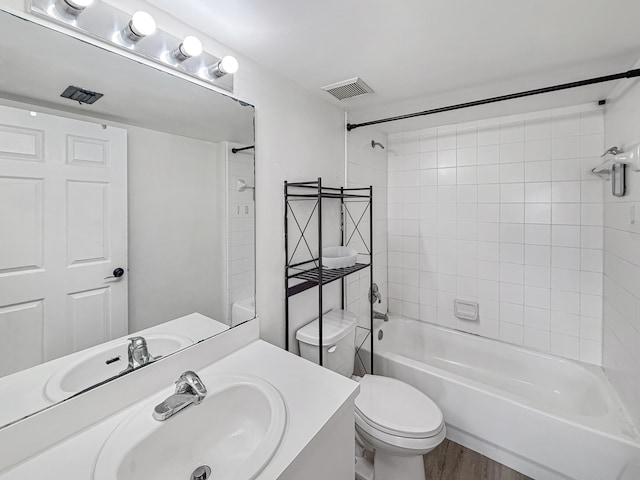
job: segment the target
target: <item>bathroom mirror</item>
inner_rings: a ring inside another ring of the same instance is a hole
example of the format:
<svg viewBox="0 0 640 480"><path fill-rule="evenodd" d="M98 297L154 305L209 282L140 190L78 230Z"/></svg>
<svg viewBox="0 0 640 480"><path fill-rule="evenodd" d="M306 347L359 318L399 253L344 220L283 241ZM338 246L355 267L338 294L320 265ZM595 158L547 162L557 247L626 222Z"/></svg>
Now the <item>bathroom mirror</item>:
<svg viewBox="0 0 640 480"><path fill-rule="evenodd" d="M202 86L7 13L0 10L0 403L1 427L122 374L134 372L152 362L254 317L254 107Z"/></svg>

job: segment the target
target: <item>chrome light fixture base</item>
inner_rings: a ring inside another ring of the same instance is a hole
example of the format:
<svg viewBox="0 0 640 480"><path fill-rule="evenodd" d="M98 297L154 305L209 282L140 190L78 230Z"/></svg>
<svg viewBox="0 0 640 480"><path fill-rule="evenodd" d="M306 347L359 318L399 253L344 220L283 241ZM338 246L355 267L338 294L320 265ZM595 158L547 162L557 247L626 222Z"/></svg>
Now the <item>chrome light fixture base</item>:
<svg viewBox="0 0 640 480"><path fill-rule="evenodd" d="M55 0L55 8L63 15L69 16L73 18L78 16L84 11L86 7L90 6L94 2L91 0L82 0L84 1L76 0Z"/></svg>

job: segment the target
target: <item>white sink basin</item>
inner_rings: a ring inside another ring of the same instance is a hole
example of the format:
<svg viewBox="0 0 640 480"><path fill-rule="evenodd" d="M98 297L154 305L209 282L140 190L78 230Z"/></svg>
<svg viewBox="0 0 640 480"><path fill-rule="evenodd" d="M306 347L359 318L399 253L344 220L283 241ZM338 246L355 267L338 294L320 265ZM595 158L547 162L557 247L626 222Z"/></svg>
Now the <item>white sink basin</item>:
<svg viewBox="0 0 640 480"><path fill-rule="evenodd" d="M44 394L50 401L55 402L65 399L87 388L116 376L128 366L128 342L125 338L70 355L68 363L53 374L46 383L44 389ZM150 334L145 336L150 354L156 357L168 355L193 343L191 339L185 336L170 334Z"/></svg>
<svg viewBox="0 0 640 480"><path fill-rule="evenodd" d="M269 383L256 377L241 375L211 375L200 377L209 392L200 405L191 405L164 421L157 421L152 416L153 408L174 392L173 387L164 391L132 412L112 433L102 448L95 465L93 480L137 480L145 478L157 480L189 480L196 469L205 465L211 468L211 480L242 480L255 478L264 468L275 454L284 434L287 417L285 404L279 392Z"/></svg>

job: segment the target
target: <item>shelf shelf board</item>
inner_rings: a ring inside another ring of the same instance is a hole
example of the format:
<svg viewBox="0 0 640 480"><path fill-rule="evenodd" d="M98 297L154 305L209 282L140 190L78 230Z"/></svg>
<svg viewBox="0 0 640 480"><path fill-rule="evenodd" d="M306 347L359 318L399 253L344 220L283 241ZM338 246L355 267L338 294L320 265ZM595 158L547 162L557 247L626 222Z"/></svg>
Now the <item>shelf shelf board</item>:
<svg viewBox="0 0 640 480"><path fill-rule="evenodd" d="M287 290L287 296L290 297L314 287L320 284L318 267L310 269L293 274L289 276L289 280L302 280L301 283L291 286ZM353 266L339 269L322 269L322 285L326 285L358 271L368 268L370 264L357 263Z"/></svg>
<svg viewBox="0 0 640 480"><path fill-rule="evenodd" d="M303 199L311 199L315 198L328 199L365 199L372 200L371 191L370 187L344 188L320 186L318 181L311 182L286 183L285 195L286 199L292 198Z"/></svg>
<svg viewBox="0 0 640 480"><path fill-rule="evenodd" d="M319 198L324 199L365 199L370 200L372 196L368 195L362 195L347 193L342 194L333 192L321 192L320 194L316 193L315 194L307 193L287 193L287 199L292 198L300 198L315 199Z"/></svg>

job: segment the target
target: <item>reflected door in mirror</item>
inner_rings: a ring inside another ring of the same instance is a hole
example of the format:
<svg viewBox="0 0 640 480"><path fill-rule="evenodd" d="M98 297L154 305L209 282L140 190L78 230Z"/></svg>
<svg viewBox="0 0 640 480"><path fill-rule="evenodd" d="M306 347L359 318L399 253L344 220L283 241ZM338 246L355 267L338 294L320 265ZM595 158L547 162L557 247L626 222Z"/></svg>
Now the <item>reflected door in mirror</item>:
<svg viewBox="0 0 640 480"><path fill-rule="evenodd" d="M103 342L127 333L127 195L126 191L127 136L124 130L61 117L0 106L0 226L0 377ZM108 278L116 268L124 268L125 273L122 277Z"/></svg>

